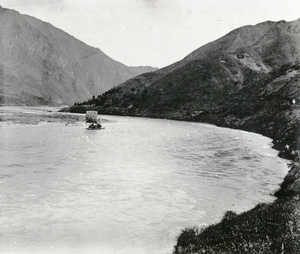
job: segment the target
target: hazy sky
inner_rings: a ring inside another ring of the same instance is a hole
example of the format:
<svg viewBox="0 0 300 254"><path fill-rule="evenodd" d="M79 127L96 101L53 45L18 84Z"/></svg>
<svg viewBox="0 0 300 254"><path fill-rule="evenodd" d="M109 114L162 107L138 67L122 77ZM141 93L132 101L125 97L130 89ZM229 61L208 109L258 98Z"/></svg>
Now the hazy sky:
<svg viewBox="0 0 300 254"><path fill-rule="evenodd" d="M269 20L275 21L284 20L290 21L300 18L300 0L294 0L0 0L0 6L7 8L14 9L23 14L27 14L48 22L92 46L99 48L112 58L127 65L147 65L162 67L178 61L199 47L224 35L234 29L244 25L252 25Z"/></svg>

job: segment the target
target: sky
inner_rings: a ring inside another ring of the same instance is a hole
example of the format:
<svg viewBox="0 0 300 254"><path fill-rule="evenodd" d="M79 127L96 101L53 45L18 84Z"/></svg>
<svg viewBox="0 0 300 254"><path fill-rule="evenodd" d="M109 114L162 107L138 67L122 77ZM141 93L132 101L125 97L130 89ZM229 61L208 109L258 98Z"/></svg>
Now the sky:
<svg viewBox="0 0 300 254"><path fill-rule="evenodd" d="M0 0L0 5L5 8L13 9L50 23L89 45L100 49L110 57L129 66L144 66L163 67L180 60L196 49L210 42L219 38L234 29L246 25L252 25L269 20L274 21L284 20L289 21L300 19L300 0L294 0Z"/></svg>

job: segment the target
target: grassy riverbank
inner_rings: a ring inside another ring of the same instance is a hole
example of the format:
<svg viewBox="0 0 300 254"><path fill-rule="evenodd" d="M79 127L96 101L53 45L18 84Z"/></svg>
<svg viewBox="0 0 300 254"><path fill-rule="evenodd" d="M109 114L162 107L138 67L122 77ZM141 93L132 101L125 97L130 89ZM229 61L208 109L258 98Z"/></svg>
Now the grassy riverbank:
<svg viewBox="0 0 300 254"><path fill-rule="evenodd" d="M185 229L179 237L173 252L177 254L198 253L278 253L300 253L300 202L299 198L300 188L299 174L300 170L299 163L297 161L291 165L291 169L279 191L275 195L279 198L271 204L260 204L251 210L238 215L231 211L226 212L221 222L215 225L212 225L204 229L192 228Z"/></svg>
<svg viewBox="0 0 300 254"><path fill-rule="evenodd" d="M300 253L300 171L299 148L299 109L291 106L289 109L273 114L268 115L266 110L260 117L250 117L247 121L233 117L223 120L220 125L236 128L244 129L257 132L273 138L274 147L280 151L280 156L291 160L290 169L279 190L274 194L277 198L273 203L267 204L260 204L251 210L238 215L232 211L226 212L221 222L206 228L186 228L178 238L176 246L174 248L174 254L205 253L294 253Z"/></svg>

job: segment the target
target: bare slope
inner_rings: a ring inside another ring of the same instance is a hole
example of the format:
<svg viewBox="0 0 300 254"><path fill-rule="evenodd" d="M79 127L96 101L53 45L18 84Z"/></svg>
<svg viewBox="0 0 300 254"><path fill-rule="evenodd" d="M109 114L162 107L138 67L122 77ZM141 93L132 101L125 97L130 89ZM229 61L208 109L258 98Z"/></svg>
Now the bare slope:
<svg viewBox="0 0 300 254"><path fill-rule="evenodd" d="M104 54L101 50L89 46L60 30L47 23L26 15L22 15L15 11L6 9L0 7L0 104L19 105L61 104L72 104L78 101L83 101L97 94L102 93L132 77L145 72L154 70L154 68L146 67L129 67L114 60Z"/></svg>

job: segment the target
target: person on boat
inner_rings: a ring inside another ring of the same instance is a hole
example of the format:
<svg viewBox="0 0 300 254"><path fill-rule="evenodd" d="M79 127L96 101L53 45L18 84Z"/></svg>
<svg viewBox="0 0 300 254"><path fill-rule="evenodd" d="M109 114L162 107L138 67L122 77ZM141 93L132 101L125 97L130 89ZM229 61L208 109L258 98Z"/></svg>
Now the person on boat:
<svg viewBox="0 0 300 254"><path fill-rule="evenodd" d="M93 123L87 128L92 129L101 129L101 127L102 127L100 123L94 124L96 123Z"/></svg>
<svg viewBox="0 0 300 254"><path fill-rule="evenodd" d="M96 126L93 122L91 125L90 123L89 129L95 129L95 125Z"/></svg>

